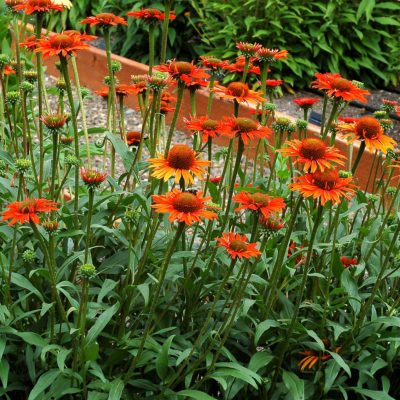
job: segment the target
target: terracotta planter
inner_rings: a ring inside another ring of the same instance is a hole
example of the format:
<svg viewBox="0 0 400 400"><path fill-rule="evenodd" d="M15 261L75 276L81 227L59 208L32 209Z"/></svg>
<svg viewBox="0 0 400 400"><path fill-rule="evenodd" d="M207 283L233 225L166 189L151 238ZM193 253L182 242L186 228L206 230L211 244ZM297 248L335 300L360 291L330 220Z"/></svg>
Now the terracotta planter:
<svg viewBox="0 0 400 400"><path fill-rule="evenodd" d="M87 51L81 51L76 58L80 76L81 85L85 86L92 90L96 90L101 87L104 76L108 75L106 55L105 51L99 49L91 46ZM130 82L131 75L147 74L148 70L148 66L144 64L116 55L112 58L122 63L122 70L118 73L118 77L121 83L126 83ZM372 182L367 185L369 172L372 164L374 155L367 151L365 151L359 165L355 178L356 183L363 189L371 190ZM232 115L233 111L232 103L218 99L215 95L212 110L210 117L217 119ZM179 118L177 124L177 129L181 130L185 130L185 125L182 118L190 116L190 104L188 91L185 91L184 98ZM204 115L206 112L209 93L207 90L201 90L196 92L196 103L198 115ZM54 64L58 57L44 59L44 63L47 68L47 73L54 76L58 77L59 73ZM349 145L344 140L336 139L335 146L341 150L344 154L348 154ZM309 123L308 136L312 136L319 137L319 127ZM127 96L126 105L135 108L139 106L135 96ZM240 112L240 116L251 117L250 108L241 105ZM358 144L356 143L353 148L353 161L358 153ZM294 118L281 113L277 112L276 117L286 117L294 121ZM221 138L216 143L220 145L227 145L227 141ZM253 154L257 143L252 142ZM377 177L380 177L382 172L380 166ZM170 120L172 115L167 116L167 124Z"/></svg>

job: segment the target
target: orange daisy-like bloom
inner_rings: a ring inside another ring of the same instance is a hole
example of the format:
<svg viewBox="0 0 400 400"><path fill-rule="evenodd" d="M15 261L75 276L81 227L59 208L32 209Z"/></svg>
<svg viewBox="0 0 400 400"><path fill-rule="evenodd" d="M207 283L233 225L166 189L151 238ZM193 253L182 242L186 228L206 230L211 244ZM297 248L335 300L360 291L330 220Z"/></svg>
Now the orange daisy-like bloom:
<svg viewBox="0 0 400 400"><path fill-rule="evenodd" d="M283 81L284 80L272 79L267 79L266 82L266 86L269 87L276 87L282 85Z"/></svg>
<svg viewBox="0 0 400 400"><path fill-rule="evenodd" d="M261 125L258 121L247 118L240 117L236 118L234 117L230 118L226 116L222 121L220 125L220 133L231 138L237 135L240 136L244 143L247 144L249 140L259 139L264 138L268 138L273 134L272 130L268 127Z"/></svg>
<svg viewBox="0 0 400 400"><path fill-rule="evenodd" d="M220 68L224 68L228 63L227 61L224 61L212 56L200 56L200 64L203 66L212 70L216 70Z"/></svg>
<svg viewBox="0 0 400 400"><path fill-rule="evenodd" d="M23 11L25 14L30 15L36 13L44 13L52 11L63 11L65 7L61 5L57 5L51 0L27 0L21 4L14 5L14 11Z"/></svg>
<svg viewBox="0 0 400 400"><path fill-rule="evenodd" d="M272 231L278 231L282 229L285 225L283 221L279 218L274 215L270 215L267 219L262 215L259 220L265 229Z"/></svg>
<svg viewBox="0 0 400 400"><path fill-rule="evenodd" d="M303 170L312 173L318 170L322 171L326 168L334 168L333 162L342 166L344 163L345 156L341 154L339 150L333 147L328 147L321 139L315 138L306 138L301 141L296 139L290 141L286 141L286 143L289 147L277 150L287 157L296 157L295 163L299 163L304 164Z"/></svg>
<svg viewBox="0 0 400 400"><path fill-rule="evenodd" d="M7 206L8 210L7 210L2 213L2 217L3 221L10 220L9 226L13 225L18 222L22 224L28 222L32 222L36 224L40 223L38 213L45 213L53 211L57 211L57 207L56 202L45 199L28 198L22 201L17 201L12 203Z"/></svg>
<svg viewBox="0 0 400 400"><path fill-rule="evenodd" d="M249 259L253 257L257 257L262 254L256 247L257 243L248 243L246 235L242 235L232 232L227 233L223 233L222 238L216 238L219 247L224 247L233 259L240 258L240 259L244 258Z"/></svg>
<svg viewBox="0 0 400 400"><path fill-rule="evenodd" d="M102 27L108 27L115 26L119 24L123 25L127 25L127 23L125 19L121 17L115 15L111 13L101 13L94 16L91 16L86 18L79 22L82 24L90 24L91 27L98 25Z"/></svg>
<svg viewBox="0 0 400 400"><path fill-rule="evenodd" d="M245 56L240 56L236 59L235 63L230 64L226 64L223 68L224 69L231 72L243 73L246 61L246 60ZM257 75L261 74L260 73L260 68L257 66L253 66L255 65L251 61L255 59L250 59L248 66L248 73L253 73Z"/></svg>
<svg viewBox="0 0 400 400"><path fill-rule="evenodd" d="M301 98L297 98L293 99L293 102L299 106L300 108L305 109L311 108L315 103L319 102L320 99L318 98L311 98L303 97Z"/></svg>
<svg viewBox="0 0 400 400"><path fill-rule="evenodd" d="M165 19L165 13L157 9L153 8L148 8L146 9L142 8L141 10L128 12L127 15L135 18L144 20L148 22L157 21L164 21ZM173 20L177 17L176 16L172 10L169 15L169 20Z"/></svg>
<svg viewBox="0 0 400 400"><path fill-rule="evenodd" d="M32 51L36 49L37 47L38 42L35 35L32 35L25 38L25 41L21 42L20 42L19 46L21 47L25 47L28 51Z"/></svg>
<svg viewBox="0 0 400 400"><path fill-rule="evenodd" d="M138 131L131 131L126 134L126 140L128 145L130 146L134 146L139 145L142 139L142 133Z"/></svg>
<svg viewBox="0 0 400 400"><path fill-rule="evenodd" d="M325 170L324 172L318 171L314 173L309 173L303 176L296 178L295 182L288 186L294 191L298 191L305 197L312 197L315 199L320 199L322 206L329 201L331 201L336 204L341 202L342 197L349 199L355 194L355 186L352 182L352 178L340 178L338 172L335 170Z"/></svg>
<svg viewBox="0 0 400 400"><path fill-rule="evenodd" d="M262 47L262 48L257 51L257 58L262 62L268 62L268 63L279 60L279 59L283 59L287 58L288 54L288 51L286 50L270 49Z"/></svg>
<svg viewBox="0 0 400 400"><path fill-rule="evenodd" d="M214 138L218 136L219 130L219 122L215 120L211 119L207 116L202 116L198 117L192 117L189 119L185 119L184 121L186 124L186 128L193 132L197 132L201 133L203 143L207 142L209 138Z"/></svg>
<svg viewBox="0 0 400 400"><path fill-rule="evenodd" d="M359 118L357 117L353 117L339 116L338 119L340 122L348 123L348 124L356 122Z"/></svg>
<svg viewBox="0 0 400 400"><path fill-rule="evenodd" d="M184 82L186 87L191 90L198 90L202 88L203 87L207 87L209 84L207 80L203 79L194 78L189 76L183 75L182 75L180 79Z"/></svg>
<svg viewBox="0 0 400 400"><path fill-rule="evenodd" d="M277 214L281 212L285 209L286 205L283 198L272 197L260 192L252 193L242 191L233 198L234 202L241 204L238 208L235 209L236 212L247 209L247 210L260 212L265 218L269 218L271 214Z"/></svg>
<svg viewBox="0 0 400 400"><path fill-rule="evenodd" d="M12 75L16 73L14 69L10 66L9 65L5 65L4 68L3 72L5 76L7 76Z"/></svg>
<svg viewBox="0 0 400 400"><path fill-rule="evenodd" d="M309 369L313 368L317 362L324 362L332 358L330 354L326 352L320 352L313 350L305 350L299 354L306 356L301 359L297 365L300 367L301 371L303 371L308 368ZM322 341L324 342L325 348L331 348L331 342L325 337ZM331 351L338 354L342 347L337 347Z"/></svg>
<svg viewBox="0 0 400 400"><path fill-rule="evenodd" d="M201 160L197 159L198 154L185 144L178 144L173 146L169 152L167 157L160 156L159 158L154 158L149 160L150 164L150 168L154 169L152 176L158 179L164 179L165 182L173 176L175 176L175 183L179 183L180 179L184 179L185 183L188 184L194 183L194 179L193 175L202 180L204 172L203 168L210 165L210 161Z"/></svg>
<svg viewBox="0 0 400 400"><path fill-rule="evenodd" d="M356 140L364 141L366 148L372 151L379 150L385 153L389 150L393 150L396 145L396 141L390 137L384 134L384 130L380 123L375 117L365 116L358 119L353 123L349 124L339 124L337 127L344 137L348 139L350 143L354 142Z"/></svg>
<svg viewBox="0 0 400 400"><path fill-rule="evenodd" d="M92 35L82 34L78 31L70 30L69 31L65 31L59 34L55 34L45 38L38 40L36 47L35 52L41 52L44 58L58 55L59 56L66 57L72 54L75 55L77 50L86 49L90 46L84 42L90 41L95 39L97 37Z"/></svg>
<svg viewBox="0 0 400 400"><path fill-rule="evenodd" d="M102 182L104 182L107 176L107 173L103 173L99 171L94 169L90 169L82 168L80 172L81 177L85 184L89 186L90 187L95 187L99 186Z"/></svg>
<svg viewBox="0 0 400 400"><path fill-rule="evenodd" d="M202 197L202 192L198 192L194 194L190 192L182 192L176 189L163 195L154 195L152 196L154 203L152 206L157 213L170 213L169 220L170 222L176 221L185 223L187 225L192 225L196 222L200 222L202 218L205 219L216 219L218 214L208 209L216 207L207 206L206 202L210 201L212 197Z"/></svg>
<svg viewBox="0 0 400 400"><path fill-rule="evenodd" d="M344 268L349 268L351 266L357 265L358 263L358 262L357 258L353 258L344 256L341 256L340 259L341 263L342 263Z"/></svg>
<svg viewBox="0 0 400 400"><path fill-rule="evenodd" d="M163 93L162 91L161 97L160 112L165 115L169 112L172 112L176 109L170 105L175 101L176 101L176 97L172 96L169 92L165 91Z"/></svg>
<svg viewBox="0 0 400 400"><path fill-rule="evenodd" d="M192 63L181 61L176 61L174 60L166 64L160 65L155 68L160 71L169 73L174 79L183 81L188 79L192 80L192 79L201 81L209 78L209 74L208 74L202 69L197 67Z"/></svg>
<svg viewBox="0 0 400 400"><path fill-rule="evenodd" d="M115 91L117 96L125 97L129 95L130 94L136 94L137 89L135 85L123 84L117 84L115 87ZM107 98L109 93L109 88L110 87L106 86L100 89L95 91L95 95L96 94L102 97Z"/></svg>
<svg viewBox="0 0 400 400"><path fill-rule="evenodd" d="M223 99L230 100L235 100L239 103L244 103L249 104L256 105L261 102L263 102L266 100L262 97L262 93L250 90L247 84L240 82L232 82L226 87L218 85L212 90Z"/></svg>
<svg viewBox="0 0 400 400"><path fill-rule="evenodd" d="M366 95L370 95L370 92L357 86L351 81L344 78L338 73L316 73L315 76L317 78L316 81L312 82L312 87L322 90L326 92L328 96L337 98L347 102L357 100L361 102L366 103L367 102Z"/></svg>

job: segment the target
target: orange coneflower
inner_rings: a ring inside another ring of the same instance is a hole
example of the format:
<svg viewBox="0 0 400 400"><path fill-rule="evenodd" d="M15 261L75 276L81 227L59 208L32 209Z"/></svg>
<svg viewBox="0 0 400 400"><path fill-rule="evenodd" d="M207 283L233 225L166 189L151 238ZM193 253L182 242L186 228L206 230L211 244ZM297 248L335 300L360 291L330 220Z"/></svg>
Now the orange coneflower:
<svg viewBox="0 0 400 400"><path fill-rule="evenodd" d="M57 211L57 206L55 202L50 200L44 199L27 198L22 201L17 201L12 203L7 206L8 210L2 213L2 217L3 221L11 220L8 225L11 226L18 222L22 224L26 222L32 222L36 224L40 223L38 213L45 213L53 211Z"/></svg>
<svg viewBox="0 0 400 400"><path fill-rule="evenodd" d="M142 133L138 131L129 131L131 132L127 132L126 137L127 144L130 146L134 146L139 145L142 139Z"/></svg>
<svg viewBox="0 0 400 400"><path fill-rule="evenodd" d="M44 13L52 11L63 11L65 6L55 4L52 0L27 0L21 4L14 5L14 11L24 11L25 14L30 15L34 13Z"/></svg>
<svg viewBox="0 0 400 400"><path fill-rule="evenodd" d="M236 48L242 53L244 57L249 58L253 56L261 49L262 49L262 45L258 43L243 42L239 42L236 44Z"/></svg>
<svg viewBox="0 0 400 400"><path fill-rule="evenodd" d="M163 91L161 94L160 113L164 114L165 116L168 112L172 112L176 109L170 105L176 101L176 97L172 96L168 91Z"/></svg>
<svg viewBox="0 0 400 400"><path fill-rule="evenodd" d="M352 182L352 178L341 178L336 170L325 170L324 172L318 171L314 173L309 173L303 176L296 178L295 182L289 185L291 190L298 191L305 197L312 197L315 199L320 199L322 205L329 201L331 201L336 204L341 202L342 197L349 199L355 194L355 186Z"/></svg>
<svg viewBox="0 0 400 400"><path fill-rule="evenodd" d="M93 188L98 187L101 183L105 181L107 174L99 171L95 169L91 169L81 168L80 173L81 177L83 181L88 187Z"/></svg>
<svg viewBox="0 0 400 400"><path fill-rule="evenodd" d="M223 233L222 238L217 238L218 246L221 247L225 247L230 256L234 259L238 257L240 259L244 258L249 259L261 255L261 253L256 247L257 243L248 243L246 235L241 235L233 232Z"/></svg>
<svg viewBox="0 0 400 400"><path fill-rule="evenodd" d="M285 225L283 221L279 218L272 214L267 218L262 215L261 216L259 220L259 221L263 226L266 229L272 231L278 231L282 229Z"/></svg>
<svg viewBox="0 0 400 400"><path fill-rule="evenodd" d="M218 136L219 130L219 122L215 120L211 119L207 116L201 116L199 117L192 117L189 119L185 119L184 121L186 124L186 128L194 132L198 132L201 134L202 140L204 143L208 141L209 138L214 138Z"/></svg>
<svg viewBox="0 0 400 400"><path fill-rule="evenodd" d="M92 35L82 34L78 31L70 30L69 31L65 31L59 34L55 34L41 39L37 42L35 52L41 52L44 57L59 56L66 57L72 54L75 55L77 50L86 49L90 46L84 42L90 41L95 39L97 37Z"/></svg>
<svg viewBox="0 0 400 400"><path fill-rule="evenodd" d="M115 92L117 96L124 97L128 96L130 94L135 94L136 92L136 88L134 85L124 84L116 84L115 88ZM106 86L100 89L95 91L94 93L102 97L107 98L109 93L109 88L110 87Z"/></svg>
<svg viewBox="0 0 400 400"><path fill-rule="evenodd" d="M198 90L209 85L208 81L204 79L195 78L190 76L184 75L183 74L180 78L182 82L184 82L186 87L191 90Z"/></svg>
<svg viewBox="0 0 400 400"><path fill-rule="evenodd" d="M293 99L293 102L303 109L307 109L311 108L314 104L320 101L320 99L318 98L314 98L300 97L302 98L297 98Z"/></svg>
<svg viewBox="0 0 400 400"><path fill-rule="evenodd" d="M286 205L283 198L279 198L270 196L260 192L251 193L249 192L243 191L233 197L234 202L242 204L234 210L237 212L246 209L252 211L256 211L261 213L265 218L269 218L270 214L277 214L281 212L285 209Z"/></svg>
<svg viewBox="0 0 400 400"><path fill-rule="evenodd" d="M353 258L344 256L341 256L340 259L341 263L342 263L344 268L349 268L351 266L357 265L358 263L358 262L357 258Z"/></svg>
<svg viewBox="0 0 400 400"><path fill-rule="evenodd" d="M231 64L228 63L223 66L223 70L224 69L231 72L243 73L245 68L246 59L244 56L240 56L238 57L237 57L235 62ZM261 74L260 73L260 68L252 63L253 59L250 59L250 61L248 65L248 73L253 73L257 75Z"/></svg>
<svg viewBox="0 0 400 400"><path fill-rule="evenodd" d="M199 155L193 150L185 144L176 144L170 150L167 157L161 156L158 158L149 159L150 167L154 169L152 176L158 179L163 179L166 181L173 176L175 176L175 183L178 183L182 177L186 184L190 184L194 182L193 174L202 180L204 172L203 168L210 165L210 161L206 161L197 159Z"/></svg>
<svg viewBox="0 0 400 400"><path fill-rule="evenodd" d="M142 8L141 10L128 12L126 15L129 16L144 20L148 22L155 21L161 21L165 20L165 13L157 9L153 8L148 8L146 9ZM170 11L169 18L169 20L173 20L177 17L175 16L174 11Z"/></svg>
<svg viewBox="0 0 400 400"><path fill-rule="evenodd" d="M25 38L25 41L19 43L20 48L21 47L25 47L28 51L32 51L36 49L37 47L38 41L35 35L32 35Z"/></svg>
<svg viewBox="0 0 400 400"><path fill-rule="evenodd" d="M355 100L365 103L367 102L366 95L370 95L370 92L357 86L351 81L344 78L338 73L316 73L315 76L317 78L316 81L312 82L312 87L315 88L326 91L328 96L337 98L342 100L348 102Z"/></svg>
<svg viewBox="0 0 400 400"><path fill-rule="evenodd" d="M372 151L379 150L385 153L389 150L393 149L396 145L396 141L388 136L384 134L384 130L380 123L375 117L365 116L358 119L353 123L349 124L339 124L337 127L342 134L348 139L350 143L354 142L356 140L364 141L366 148Z"/></svg>
<svg viewBox="0 0 400 400"><path fill-rule="evenodd" d="M163 195L152 195L154 203L152 206L157 213L170 213L169 221L173 222L174 221L183 222L188 225L191 225L195 222L200 222L202 218L205 219L217 219L217 214L209 210L209 208L214 208L206 204L212 197L202 197L202 192L198 192L194 194L190 192L182 192L176 189Z"/></svg>
<svg viewBox="0 0 400 400"><path fill-rule="evenodd" d="M154 68L160 71L169 73L172 78L178 81L180 81L186 84L191 81L195 80L202 81L209 78L209 74L208 74L202 69L197 67L192 63L181 61L172 60L172 61L162 65L157 66Z"/></svg>
<svg viewBox="0 0 400 400"><path fill-rule="evenodd" d="M352 123L356 122L359 118L360 117L353 117L343 116L339 116L338 119L338 121L346 123Z"/></svg>
<svg viewBox="0 0 400 400"><path fill-rule="evenodd" d="M300 353L300 354L305 356L297 364L303 372L306 368L311 369L314 367L317 362L324 362L328 360L333 357L328 353L324 352L320 352L312 350L306 350ZM325 338L322 341L327 349L331 348L331 343L329 339ZM331 351L339 354L341 347L337 347Z"/></svg>
<svg viewBox="0 0 400 400"><path fill-rule="evenodd" d="M230 82L227 87L218 85L212 90L222 98L228 100L235 100L239 103L244 103L256 105L261 102L264 102L265 100L262 96L262 92L257 92L249 89L248 85L242 82Z"/></svg>
<svg viewBox="0 0 400 400"><path fill-rule="evenodd" d="M262 48L257 51L257 57L261 62L265 62L269 63L277 60L287 58L288 55L288 51L286 50L270 49L262 47Z"/></svg>
<svg viewBox="0 0 400 400"><path fill-rule="evenodd" d="M91 27L98 25L105 27L115 26L119 24L123 25L127 25L127 23L125 19L121 17L115 15L111 13L100 13L96 15L88 17L80 21L81 24L90 24Z"/></svg>
<svg viewBox="0 0 400 400"><path fill-rule="evenodd" d="M227 61L224 61L212 56L200 56L200 64L207 68L212 70L216 70L220 68L224 68L228 63Z"/></svg>
<svg viewBox="0 0 400 400"><path fill-rule="evenodd" d="M9 66L10 65L5 65L4 68L3 72L5 76L7 76L11 75L16 74L16 72L13 67Z"/></svg>
<svg viewBox="0 0 400 400"><path fill-rule="evenodd" d="M295 163L299 163L304 164L303 170L312 173L318 170L322 171L326 168L334 168L333 162L342 166L344 163L345 156L341 154L339 150L333 147L328 147L320 138L306 138L301 141L296 139L290 141L286 141L286 143L289 147L278 150L283 155L289 157L296 157Z"/></svg>
<svg viewBox="0 0 400 400"><path fill-rule="evenodd" d="M268 127L261 125L258 121L247 118L239 117L225 117L221 122L219 129L220 133L227 136L231 138L237 135L240 136L244 143L247 144L249 140L259 139L264 138L268 138L273 134L272 130Z"/></svg>

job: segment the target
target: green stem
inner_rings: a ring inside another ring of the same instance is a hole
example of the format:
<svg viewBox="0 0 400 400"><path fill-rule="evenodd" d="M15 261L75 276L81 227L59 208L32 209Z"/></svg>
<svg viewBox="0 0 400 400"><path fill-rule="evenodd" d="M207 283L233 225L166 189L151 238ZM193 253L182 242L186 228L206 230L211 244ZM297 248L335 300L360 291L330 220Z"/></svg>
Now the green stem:
<svg viewBox="0 0 400 400"><path fill-rule="evenodd" d="M70 57L74 78L75 84L79 102L81 115L82 125L82 129L84 133L86 145L87 156L88 168L91 168L91 156L90 143L87 126L86 108L85 107L81 91L81 88L77 66L75 56Z"/></svg>
<svg viewBox="0 0 400 400"><path fill-rule="evenodd" d="M359 163L364 152L366 145L365 146L365 141L361 141L360 145L356 158L352 167L352 174L354 175L357 169Z"/></svg>
<svg viewBox="0 0 400 400"><path fill-rule="evenodd" d="M91 224L93 212L94 192L94 188L89 188L88 193L89 197L88 202L88 213L87 217L86 238L85 249L84 260L85 265L88 261L90 249L90 242L91 228Z"/></svg>
<svg viewBox="0 0 400 400"><path fill-rule="evenodd" d="M155 29L155 25L151 23L149 26L149 74L151 77L152 73L153 67L155 63L155 34L154 36Z"/></svg>
<svg viewBox="0 0 400 400"><path fill-rule="evenodd" d="M165 63L166 59L167 42L168 38L169 18L170 13L173 0L168 0L170 1L166 1L164 11L165 18L164 18L162 34L162 40L161 51L160 62L161 64Z"/></svg>
<svg viewBox="0 0 400 400"><path fill-rule="evenodd" d="M177 98L176 106L171 123L165 149L164 156L167 158L170 147L172 139L172 138L175 128L179 114L182 102L184 90L184 86L182 83L178 83L178 87Z"/></svg>

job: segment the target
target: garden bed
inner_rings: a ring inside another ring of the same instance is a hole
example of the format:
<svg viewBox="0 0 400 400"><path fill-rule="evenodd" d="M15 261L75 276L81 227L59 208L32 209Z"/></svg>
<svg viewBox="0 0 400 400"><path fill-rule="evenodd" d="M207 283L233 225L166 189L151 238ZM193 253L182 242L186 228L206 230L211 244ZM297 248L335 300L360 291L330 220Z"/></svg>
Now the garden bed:
<svg viewBox="0 0 400 400"><path fill-rule="evenodd" d="M77 63L80 75L81 84L92 90L98 90L102 84L103 79L107 74L106 52L91 45L88 50L80 53L77 59ZM148 66L144 64L117 55L113 55L113 59L119 61L122 65L122 69L118 74L120 81L125 83L130 82L132 75L140 75L148 73ZM360 167L357 171L355 177L357 184L362 188L366 190L370 190L371 186L367 187L369 166L372 164L373 156L371 152L365 151L364 155L360 162ZM232 114L232 107L231 103L219 99L214 96L212 112L210 116L215 119L219 119L224 116ZM282 99L276 99L278 111L280 104L284 104L285 108L293 114L287 114L280 112L276 112L276 117L285 117L295 121L294 115L301 116L292 104L291 97L286 96ZM184 99L176 127L180 130L185 130L185 125L182 117L190 116L190 104L189 93L186 91L184 95ZM197 111L199 115L205 115L209 96L209 92L205 90L198 90L196 94ZM47 73L58 78L59 72L55 66L56 58L48 58L44 61L47 68ZM334 145L345 153L348 153L348 143L338 137ZM319 137L320 129L317 125L308 124L308 135L311 136ZM128 96L126 103L130 108L136 109L139 107L136 96ZM353 107L346 115L356 116L362 114L361 109ZM251 108L247 107L242 107L241 116L251 117ZM224 138L217 138L216 143L226 147L228 141ZM353 148L353 159L358 151L358 146L356 142ZM172 115L167 116L167 123L171 121ZM258 144L252 142L253 151Z"/></svg>

